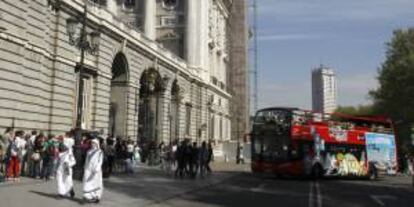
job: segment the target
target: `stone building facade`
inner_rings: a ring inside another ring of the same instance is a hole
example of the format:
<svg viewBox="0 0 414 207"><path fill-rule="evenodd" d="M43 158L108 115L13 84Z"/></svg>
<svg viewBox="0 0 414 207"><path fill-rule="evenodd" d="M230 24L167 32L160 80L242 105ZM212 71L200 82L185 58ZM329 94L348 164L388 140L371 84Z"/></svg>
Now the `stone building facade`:
<svg viewBox="0 0 414 207"><path fill-rule="evenodd" d="M231 136L230 106L231 96L228 89L227 80L229 56L228 29L231 0L86 0L1 0L0 5L0 128L12 126L25 130L37 129L50 133L62 133L75 126L76 118L77 95L79 78L84 81L82 129L101 130L113 135L136 138L140 141L168 142L175 139L190 138L194 141L211 140L218 144L229 140ZM77 69L80 58L80 51L74 46L70 44L67 32L67 20L71 17L79 17L84 13L83 4L87 4L87 22L86 30L90 32L96 30L100 31L100 45L97 54L86 54L84 74L81 78Z"/></svg>

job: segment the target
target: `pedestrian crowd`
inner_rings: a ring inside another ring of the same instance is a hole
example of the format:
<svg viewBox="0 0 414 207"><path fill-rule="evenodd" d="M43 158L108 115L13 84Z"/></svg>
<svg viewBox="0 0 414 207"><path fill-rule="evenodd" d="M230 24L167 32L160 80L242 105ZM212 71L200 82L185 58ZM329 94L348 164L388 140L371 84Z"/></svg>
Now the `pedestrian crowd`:
<svg viewBox="0 0 414 207"><path fill-rule="evenodd" d="M135 167L139 167L140 163L146 163L150 166L158 166L167 173L183 178L185 177L194 178L198 175L202 177L208 173L211 173L210 163L213 161L213 149L211 144L207 144L207 142L202 142L200 147L196 142L191 143L190 139L185 139L182 141L171 141L170 145L162 142L157 145L155 142L151 141L139 144L132 140L131 138L123 139L119 137L115 138L108 137L102 146L105 156L103 167L104 177L108 177L115 173L126 173L130 174L134 173Z"/></svg>
<svg viewBox="0 0 414 207"><path fill-rule="evenodd" d="M163 142L157 145L153 140L140 145L129 137L125 139L109 136L104 138L102 134L84 133L79 144L75 146L74 129L60 135L46 134L36 130L29 132L7 128L0 138L0 182L20 182L20 176L24 176L47 181L55 178L57 185L58 195L62 197L74 197L72 177L77 177L73 175L78 171L83 179L83 199L92 202L99 202L102 194L103 186L102 178L106 178L115 173L125 173L132 174L141 163L157 166L178 178L191 178L202 177L211 172L210 164L213 160L213 145L202 142L200 147L196 142L191 143L190 138L183 141L174 141L167 145ZM79 151L77 159L75 159L75 150ZM75 165L79 167L73 170Z"/></svg>
<svg viewBox="0 0 414 207"><path fill-rule="evenodd" d="M56 136L51 134L47 135L33 131L29 133L22 131L15 131L11 128L7 128L4 134L0 138L0 181L7 181L20 182L20 176L26 176L34 178L38 178L48 180L52 177L55 177L57 166L58 168L59 150L65 144L67 148L71 148L74 144L71 132L67 132L66 134Z"/></svg>
<svg viewBox="0 0 414 207"><path fill-rule="evenodd" d="M120 173L133 173L134 166L137 167L141 163L146 163L150 166L158 166L163 170L169 173L173 174L177 177L196 177L199 173L202 177L207 173L211 173L210 163L213 161L213 149L211 144L207 144L207 142L202 142L200 147L196 142L191 143L190 139L185 139L182 141L175 140L168 144L162 142L157 145L156 143L152 141L139 145L134 141L129 138L125 140L118 137L115 139L111 138L107 138L102 148L106 158L103 165L104 177L109 176L115 172Z"/></svg>
<svg viewBox="0 0 414 207"><path fill-rule="evenodd" d="M0 138L0 181L13 182L19 182L22 175L38 179L44 179L47 181L52 178L56 179L58 195L61 197L74 197L75 193L73 189L73 168L76 164L76 160L73 151L75 144L73 137L74 133L73 129L63 135L46 135L41 132L34 131L27 133L21 130L15 131L11 128L7 128L5 132ZM81 150L83 150L81 162L83 170L83 198L89 202L99 202L103 191L102 172L102 165L104 158L103 152L100 148L100 144L99 139L89 136L82 140Z"/></svg>
<svg viewBox="0 0 414 207"><path fill-rule="evenodd" d="M213 152L212 145L205 142L202 142L201 146L198 146L196 142L191 143L189 140L185 140L174 144L165 150L161 154L164 160L161 166L165 166L164 163L167 163L167 169L169 170L175 166L174 174L176 177L185 178L183 177L195 178L198 174L203 178L207 173L211 173L210 163L213 161ZM170 156L167 155L170 154Z"/></svg>

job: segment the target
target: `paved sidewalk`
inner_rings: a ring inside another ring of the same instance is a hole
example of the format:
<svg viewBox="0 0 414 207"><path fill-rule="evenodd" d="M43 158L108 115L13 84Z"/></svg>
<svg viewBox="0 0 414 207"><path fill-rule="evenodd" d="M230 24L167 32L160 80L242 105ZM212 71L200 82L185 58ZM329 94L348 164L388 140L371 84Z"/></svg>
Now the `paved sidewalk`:
<svg viewBox="0 0 414 207"><path fill-rule="evenodd" d="M126 206L145 206L156 205L170 199L188 194L220 183L239 174L246 169L247 165L242 165L238 166L227 163L214 163L212 166L214 173L203 178L191 179L178 179L156 168L142 167L133 175L118 175L104 181L105 188L103 198L100 206L115 206L119 207ZM51 206L58 207L75 206L82 205L81 182L75 181L76 200L60 199L56 196L56 182L52 180L48 182L26 178L22 178L21 183L0 183L0 199L2 207L22 207L20 206L41 207Z"/></svg>

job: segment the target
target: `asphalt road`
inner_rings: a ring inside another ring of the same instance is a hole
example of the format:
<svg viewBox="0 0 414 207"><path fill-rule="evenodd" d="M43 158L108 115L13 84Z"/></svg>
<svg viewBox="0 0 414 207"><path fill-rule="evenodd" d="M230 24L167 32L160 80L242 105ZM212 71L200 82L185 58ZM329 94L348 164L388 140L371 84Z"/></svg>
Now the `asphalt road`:
<svg viewBox="0 0 414 207"><path fill-rule="evenodd" d="M333 179L316 181L296 179L278 179L270 177L258 177L246 172L229 168L206 177L194 180L186 179L176 179L157 170L143 170L132 176L118 176L105 181L105 192L101 203L93 206L115 206L119 207L126 206L152 207L156 206L181 207L245 207L287 206L320 207L331 207L361 206L378 207L387 206L410 207L414 206L414 189L411 185L410 177L385 177L377 181L355 180L345 180ZM41 206L41 207L52 206L58 207L63 206L85 206L80 199L81 183L76 183L77 200L57 200L55 182L46 182L25 179L20 184L0 184L0 207Z"/></svg>
<svg viewBox="0 0 414 207"><path fill-rule="evenodd" d="M414 206L414 189L410 184L410 178L406 177L389 177L380 179L376 181L358 180L349 180L331 179L315 181L310 180L290 179L261 178L245 173L227 180L219 184L211 186L202 190L189 193L166 201L155 206L214 206L231 207L235 206L240 207L246 206L247 207L285 206L290 207L294 206L313 207L363 207L376 207L387 206L410 207Z"/></svg>

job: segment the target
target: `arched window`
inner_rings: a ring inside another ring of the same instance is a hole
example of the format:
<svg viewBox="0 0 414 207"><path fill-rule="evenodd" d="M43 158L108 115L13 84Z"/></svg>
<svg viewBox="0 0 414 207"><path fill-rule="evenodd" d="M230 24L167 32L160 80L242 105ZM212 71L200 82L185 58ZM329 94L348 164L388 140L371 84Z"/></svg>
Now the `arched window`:
<svg viewBox="0 0 414 207"><path fill-rule="evenodd" d="M163 0L163 7L167 9L171 9L169 10L176 8L178 5L179 0Z"/></svg>
<svg viewBox="0 0 414 207"><path fill-rule="evenodd" d="M136 1L134 0L124 0L124 1L123 5L125 9L131 9L135 8Z"/></svg>

